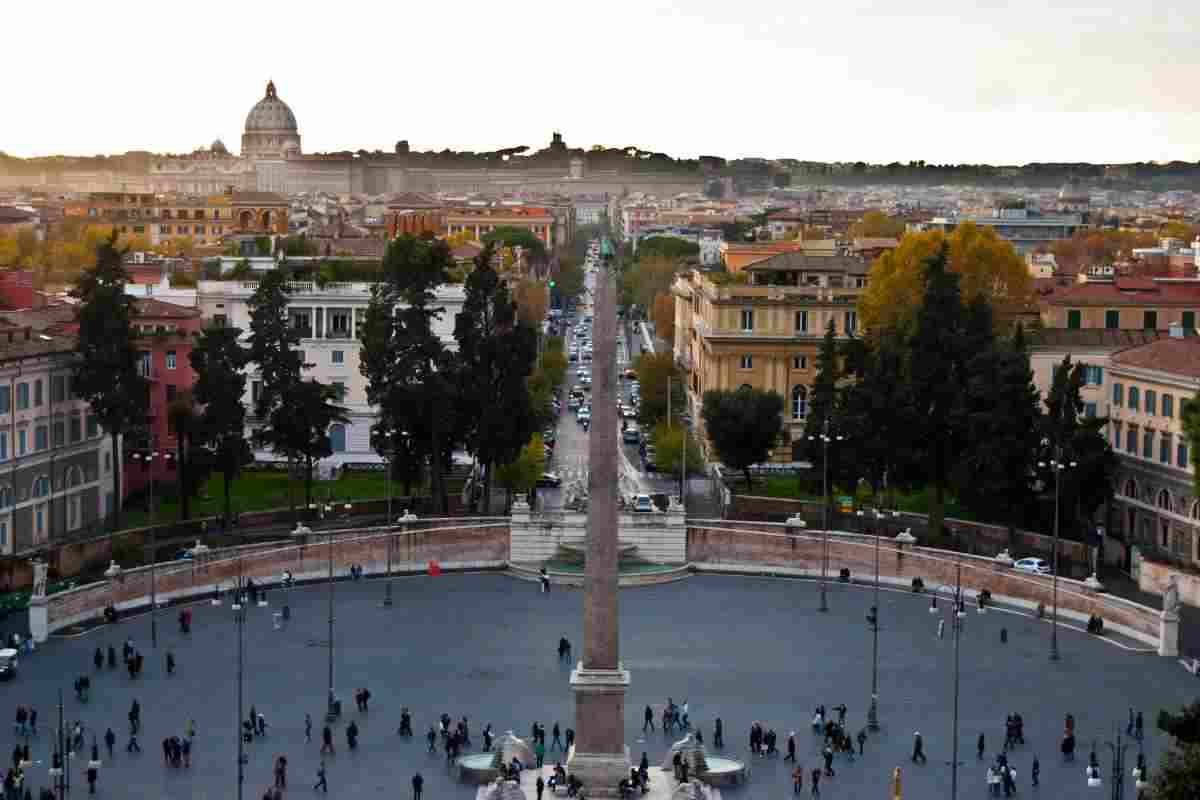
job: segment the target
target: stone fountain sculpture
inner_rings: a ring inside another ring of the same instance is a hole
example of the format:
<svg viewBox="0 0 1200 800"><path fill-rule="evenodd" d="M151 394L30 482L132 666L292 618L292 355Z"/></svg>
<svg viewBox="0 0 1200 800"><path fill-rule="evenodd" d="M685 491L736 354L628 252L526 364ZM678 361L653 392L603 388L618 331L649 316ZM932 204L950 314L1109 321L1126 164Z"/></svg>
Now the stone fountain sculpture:
<svg viewBox="0 0 1200 800"><path fill-rule="evenodd" d="M745 763L734 759L723 757L708 757L705 746L696 740L693 734L689 733L670 747L665 757L662 768L668 774L673 774L674 758L677 751L688 766L689 776L696 778L691 784L702 783L708 786L742 783L749 772ZM687 799L708 798L709 794L705 793L700 795L687 794ZM690 789L683 789L690 784L681 784L676 791L694 791ZM681 795L675 794L675 800L685 800Z"/></svg>
<svg viewBox="0 0 1200 800"><path fill-rule="evenodd" d="M460 780L475 783L490 783L489 789L505 782L496 780L499 774L501 765L511 764L514 757L528 769L536 763L536 757L530 745L509 730L497 739L492 752L468 754L457 759ZM503 798L504 794L496 794L495 798Z"/></svg>

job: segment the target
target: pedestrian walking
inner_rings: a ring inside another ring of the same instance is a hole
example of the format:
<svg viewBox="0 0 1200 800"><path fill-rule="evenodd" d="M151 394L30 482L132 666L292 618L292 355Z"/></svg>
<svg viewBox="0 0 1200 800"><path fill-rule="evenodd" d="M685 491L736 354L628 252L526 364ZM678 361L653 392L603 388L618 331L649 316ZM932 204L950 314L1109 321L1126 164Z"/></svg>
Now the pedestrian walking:
<svg viewBox="0 0 1200 800"><path fill-rule="evenodd" d="M1006 628L1002 628L1000 632L1000 640L1002 644L1006 644L1008 640L1008 633Z"/></svg>
<svg viewBox="0 0 1200 800"><path fill-rule="evenodd" d="M107 648L107 664L110 669L115 668L117 663L115 649L110 643Z"/></svg>
<svg viewBox="0 0 1200 800"><path fill-rule="evenodd" d="M169 676L174 674L176 664L173 652L168 651L166 655L166 671Z"/></svg>
<svg viewBox="0 0 1200 800"><path fill-rule="evenodd" d="M104 737L109 759L111 761L113 757L114 748L116 740L116 736L111 727L106 730Z"/></svg>
<svg viewBox="0 0 1200 800"><path fill-rule="evenodd" d="M945 620L939 620L937 630L937 638L940 640L944 640Z"/></svg>
<svg viewBox="0 0 1200 800"><path fill-rule="evenodd" d="M426 736L428 744L428 753L436 753L436 747L437 733L435 727L431 725Z"/></svg>
<svg viewBox="0 0 1200 800"><path fill-rule="evenodd" d="M543 766L546 749L544 742L544 739L539 739L534 749L536 760L536 767L540 770Z"/></svg>
<svg viewBox="0 0 1200 800"><path fill-rule="evenodd" d="M104 655L101 648L97 647L94 655L93 662L96 670L102 669L104 662Z"/></svg>
<svg viewBox="0 0 1200 800"><path fill-rule="evenodd" d="M653 711L650 705L646 705L644 713L644 719L643 732L645 732L648 727L651 732L655 730L653 722ZM1132 719L1131 717L1130 730L1132 733Z"/></svg>
<svg viewBox="0 0 1200 800"><path fill-rule="evenodd" d="M714 719L714 725L713 744L715 748L723 748L723 725L722 720L719 716Z"/></svg>
<svg viewBox="0 0 1200 800"><path fill-rule="evenodd" d="M128 753L136 752L141 753L141 749L135 733L131 733L126 749Z"/></svg>
<svg viewBox="0 0 1200 800"><path fill-rule="evenodd" d="M322 735L323 743L320 752L323 756L327 751L330 754L334 754L332 731L330 727L327 725L323 727Z"/></svg>
<svg viewBox="0 0 1200 800"><path fill-rule="evenodd" d="M543 777L539 773L535 784L536 800L542 800L545 784Z"/></svg>
<svg viewBox="0 0 1200 800"><path fill-rule="evenodd" d="M784 761L790 761L795 762L796 758L796 751L795 732L793 731L789 733L787 744L787 754L784 759Z"/></svg>
<svg viewBox="0 0 1200 800"><path fill-rule="evenodd" d="M977 739L977 760L982 760L985 752L985 736L982 732Z"/></svg>
<svg viewBox="0 0 1200 800"><path fill-rule="evenodd" d="M306 743L311 743L312 725L312 719L310 714L306 712L305 715L305 733Z"/></svg>
<svg viewBox="0 0 1200 800"><path fill-rule="evenodd" d="M919 732L914 732L913 749L911 760L915 763L925 764L927 760L923 750L923 740Z"/></svg>
<svg viewBox="0 0 1200 800"><path fill-rule="evenodd" d="M28 722L31 736L37 736L37 725L38 713L36 707L30 707L28 711Z"/></svg>
<svg viewBox="0 0 1200 800"><path fill-rule="evenodd" d="M1134 729L1134 738L1139 741L1143 741L1144 731L1144 723L1142 711L1138 711L1136 715Z"/></svg>
<svg viewBox="0 0 1200 800"><path fill-rule="evenodd" d="M1035 756L1032 763L1031 770L1031 780L1032 786L1039 786L1040 767L1040 763L1037 757Z"/></svg>
<svg viewBox="0 0 1200 800"><path fill-rule="evenodd" d="M834 753L830 745L826 744L822 752L824 760L824 774L828 777L833 777L835 773L832 766Z"/></svg>
<svg viewBox="0 0 1200 800"><path fill-rule="evenodd" d="M556 748L563 750L560 735L560 727L558 722L555 722L552 729L552 742L550 748L552 752Z"/></svg>
<svg viewBox="0 0 1200 800"><path fill-rule="evenodd" d="M860 756L863 756L865 743L868 737L865 729L860 729L856 737Z"/></svg>
<svg viewBox="0 0 1200 800"><path fill-rule="evenodd" d="M98 768L89 765L86 771L86 777L89 787L89 794L94 796L96 782L98 778Z"/></svg>
<svg viewBox="0 0 1200 800"><path fill-rule="evenodd" d="M317 771L317 781L313 787L314 791L319 789L326 793L328 792L328 787L327 783L325 762L322 759Z"/></svg>
<svg viewBox="0 0 1200 800"><path fill-rule="evenodd" d="M815 798L820 796L820 788L819 790L821 776L822 774L820 768L814 768L811 772L810 779L811 777L811 796Z"/></svg>
<svg viewBox="0 0 1200 800"><path fill-rule="evenodd" d="M798 795L802 792L803 786L804 770L802 766L798 765L793 770L792 774L793 786L793 794Z"/></svg>
<svg viewBox="0 0 1200 800"><path fill-rule="evenodd" d="M1129 707L1128 720L1126 731L1126 735L1133 738L1135 719L1135 711L1133 707Z"/></svg>
<svg viewBox="0 0 1200 800"><path fill-rule="evenodd" d="M424 780L419 771L412 777L413 796L413 800L421 800L423 786Z"/></svg>

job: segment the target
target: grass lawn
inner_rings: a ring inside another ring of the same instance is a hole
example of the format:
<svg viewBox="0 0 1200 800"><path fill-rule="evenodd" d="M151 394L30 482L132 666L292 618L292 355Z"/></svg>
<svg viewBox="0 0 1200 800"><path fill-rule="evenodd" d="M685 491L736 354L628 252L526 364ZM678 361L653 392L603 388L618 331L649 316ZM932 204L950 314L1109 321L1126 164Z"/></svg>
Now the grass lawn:
<svg viewBox="0 0 1200 800"><path fill-rule="evenodd" d="M801 494L799 490L800 484L796 476L762 476L755 478L752 489L747 492L744 477L730 475L729 487L732 492L757 496L785 498L821 502L820 494ZM923 488L913 491L896 493L895 500L900 510L911 513L928 514L930 502L929 492ZM945 516L970 521L977 521L974 514L959 503L957 499L948 495L946 499ZM874 505L874 500L868 493L860 491L857 502L866 505ZM842 487L836 487L833 493L835 497L848 494Z"/></svg>
<svg viewBox="0 0 1200 800"><path fill-rule="evenodd" d="M289 507L289 480L285 470L246 471L232 483L231 501L234 512L255 511ZM385 498L388 491L386 476L381 472L345 473L335 480L313 480L313 501L331 499L338 502ZM192 497L191 510L193 517L211 516L222 512L224 503L223 482L220 474L214 473L197 497ZM173 498L156 498L157 520L159 523L178 519L178 502ZM151 518L147 512L130 507L123 514L122 527L135 527L150 524ZM291 484L295 504L304 504L304 481L296 478ZM403 491L403 486L392 484L393 497Z"/></svg>

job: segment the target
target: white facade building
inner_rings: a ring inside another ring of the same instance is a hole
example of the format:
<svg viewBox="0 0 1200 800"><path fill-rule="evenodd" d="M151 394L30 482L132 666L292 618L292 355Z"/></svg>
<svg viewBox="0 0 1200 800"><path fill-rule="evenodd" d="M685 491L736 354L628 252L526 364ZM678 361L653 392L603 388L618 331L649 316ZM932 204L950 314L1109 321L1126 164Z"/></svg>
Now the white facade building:
<svg viewBox="0 0 1200 800"><path fill-rule="evenodd" d="M377 412L367 401L367 380L360 372L360 347L358 329L365 319L372 283L330 283L320 286L312 282L293 282L288 311L291 324L303 331L300 346L306 366L303 376L330 385L339 386L350 421L348 425L335 425L331 433L334 455L324 464L357 463L379 463L381 459L370 445L370 434ZM245 336L249 335L250 313L247 303L257 287L255 281L199 281L196 301L205 319L242 329ZM453 332L456 317L462 310L465 292L461 285L447 285L438 289L435 304L445 309L435 324L435 331L448 347L456 348ZM251 364L245 400L248 408L252 406L260 386L255 368ZM279 458L269 451L256 451L255 458L264 461L275 461Z"/></svg>

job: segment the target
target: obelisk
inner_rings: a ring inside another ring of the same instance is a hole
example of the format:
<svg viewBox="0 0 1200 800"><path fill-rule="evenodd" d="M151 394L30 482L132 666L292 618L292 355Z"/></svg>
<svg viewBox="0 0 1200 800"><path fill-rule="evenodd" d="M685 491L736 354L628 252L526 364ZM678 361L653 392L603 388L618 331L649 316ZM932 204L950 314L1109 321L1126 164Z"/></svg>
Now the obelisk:
<svg viewBox="0 0 1200 800"><path fill-rule="evenodd" d="M624 697L631 678L619 661L618 614L618 535L617 502L618 480L615 340L616 326L614 279L606 268L597 273L593 307L592 420L589 447L589 481L588 526L584 589L584 657L572 672L570 683L576 695L576 740L567 768L583 782L588 797L617 796L619 780L629 775L630 761L624 741Z"/></svg>

